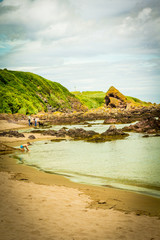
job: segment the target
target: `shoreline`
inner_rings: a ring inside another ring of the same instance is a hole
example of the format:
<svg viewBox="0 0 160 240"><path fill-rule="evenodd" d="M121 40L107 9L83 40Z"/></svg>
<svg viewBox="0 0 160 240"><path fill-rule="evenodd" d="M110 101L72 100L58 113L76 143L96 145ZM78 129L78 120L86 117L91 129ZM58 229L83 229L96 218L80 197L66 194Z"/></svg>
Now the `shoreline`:
<svg viewBox="0 0 160 240"><path fill-rule="evenodd" d="M122 189L85 184L77 183L71 181L66 177L58 174L48 173L41 171L34 167L23 164L18 164L17 160L7 155L0 155L0 172L7 172L11 175L11 179L22 181L29 183L33 182L34 183L39 185L54 186L62 186L68 188L76 189L82 192L90 198L91 202L88 207L95 209L112 209L124 212L126 214L133 213L139 216L142 215L157 217L160 219L160 198L158 198L151 196Z"/></svg>
<svg viewBox="0 0 160 240"><path fill-rule="evenodd" d="M52 239L59 240L95 240L99 239L104 240L108 239L112 240L129 239L143 240L160 239L160 199L145 195L128 191L112 188L102 187L83 184L71 182L69 179L61 175L46 173L35 168L24 164L18 164L16 159L7 154L0 154L0 209L1 213L0 218L0 235L3 240L20 239L26 240L30 239L35 240L48 240ZM25 139L9 138L3 137L3 143L12 146L16 146L20 143L28 141L27 134ZM30 141L36 141L54 139L45 136L42 140L39 135L37 138Z"/></svg>
<svg viewBox="0 0 160 240"><path fill-rule="evenodd" d="M100 208L107 209L113 209L122 211L126 213L130 213L132 212L138 215L156 216L160 218L160 198L154 196L132 191L112 187L100 186L86 184L76 183L69 180L69 178L62 175L42 171L32 166L28 166L24 164L18 164L16 159L10 158L9 155L0 155L0 172L5 171L11 173L13 179L31 182L38 184L47 185L52 185L63 186L80 190L81 191L92 199L90 207L98 209ZM31 133L24 133L26 138L4 137L0 137L0 142L1 142L13 147L28 141L28 136ZM36 139L30 140L31 142L45 140L57 139L56 137L50 136L43 136L35 132ZM16 129L21 129L18 124ZM28 129L27 125L25 125L24 128ZM9 128L12 129L12 123Z"/></svg>

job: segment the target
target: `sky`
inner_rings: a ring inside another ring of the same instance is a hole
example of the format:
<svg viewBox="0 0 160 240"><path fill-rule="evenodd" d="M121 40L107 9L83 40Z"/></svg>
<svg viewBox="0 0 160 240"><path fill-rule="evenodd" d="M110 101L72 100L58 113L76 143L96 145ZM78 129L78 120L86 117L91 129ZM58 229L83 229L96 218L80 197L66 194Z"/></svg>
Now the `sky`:
<svg viewBox="0 0 160 240"><path fill-rule="evenodd" d="M0 69L6 68L10 70L15 70L31 72L35 73L50 80L55 81L60 83L71 91L102 91L106 92L110 86L114 86L125 95L139 98L145 101L160 103L160 0L20 0L0 0Z"/></svg>

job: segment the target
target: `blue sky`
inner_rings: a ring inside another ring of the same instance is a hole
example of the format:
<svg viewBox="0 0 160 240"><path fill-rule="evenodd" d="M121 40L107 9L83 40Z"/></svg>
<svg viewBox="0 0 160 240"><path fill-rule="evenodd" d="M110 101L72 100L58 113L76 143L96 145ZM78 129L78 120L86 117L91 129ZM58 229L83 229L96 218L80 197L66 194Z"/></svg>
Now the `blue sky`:
<svg viewBox="0 0 160 240"><path fill-rule="evenodd" d="M92 90L106 91L112 85L119 89L123 94L140 98L142 100L160 103L160 33L160 0L154 0L67 0L4 0L0 2L0 68L33 72L53 81L59 82L71 91L77 90L81 91Z"/></svg>

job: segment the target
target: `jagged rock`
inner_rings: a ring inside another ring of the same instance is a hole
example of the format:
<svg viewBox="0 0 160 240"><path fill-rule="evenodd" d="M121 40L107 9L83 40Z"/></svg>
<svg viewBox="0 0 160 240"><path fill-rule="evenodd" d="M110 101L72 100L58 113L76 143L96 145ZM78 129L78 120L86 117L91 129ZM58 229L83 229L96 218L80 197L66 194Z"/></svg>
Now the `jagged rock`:
<svg viewBox="0 0 160 240"><path fill-rule="evenodd" d="M137 121L137 118L130 116L131 115L125 116L121 116L121 114L117 114L114 118L106 118L103 123L104 124L120 124L131 123Z"/></svg>
<svg viewBox="0 0 160 240"><path fill-rule="evenodd" d="M56 136L57 131L53 130L46 130L48 131L44 131L43 130L42 135L47 135Z"/></svg>
<svg viewBox="0 0 160 240"><path fill-rule="evenodd" d="M59 137L65 137L66 133L66 130L63 128L57 131L55 130L53 130L41 131L43 135L47 135Z"/></svg>
<svg viewBox="0 0 160 240"><path fill-rule="evenodd" d="M127 98L114 87L112 85L107 92L105 98L106 107L107 106L113 108L124 108L124 110L127 106Z"/></svg>
<svg viewBox="0 0 160 240"><path fill-rule="evenodd" d="M104 136L113 136L122 135L122 136L127 134L125 133L120 129L118 129L114 126L116 125L112 125L109 127L110 128L101 134Z"/></svg>
<svg viewBox="0 0 160 240"><path fill-rule="evenodd" d="M69 129L67 133L67 135L73 138L88 138L98 134L99 133L97 133L94 131L87 131L81 128L77 128L79 129Z"/></svg>
<svg viewBox="0 0 160 240"><path fill-rule="evenodd" d="M106 106L108 106L110 102L110 100L109 95L108 97L106 94L105 99Z"/></svg>
<svg viewBox="0 0 160 240"><path fill-rule="evenodd" d="M145 133L156 133L160 131L160 119L150 118L146 118L148 119L144 119L133 125L127 126L129 127L125 127L121 130L126 131L131 131Z"/></svg>
<svg viewBox="0 0 160 240"><path fill-rule="evenodd" d="M160 137L160 134L149 135L147 134L143 136L143 138L154 137Z"/></svg>
<svg viewBox="0 0 160 240"><path fill-rule="evenodd" d="M35 139L37 138L33 135L31 135L27 138L31 139Z"/></svg>
<svg viewBox="0 0 160 240"><path fill-rule="evenodd" d="M117 119L115 118L108 118L110 119L105 119L103 123L104 124L114 124L112 123L116 124L117 123Z"/></svg>
<svg viewBox="0 0 160 240"><path fill-rule="evenodd" d="M66 133L66 129L64 128L62 128L58 131L57 131L55 135L58 137L65 137Z"/></svg>
<svg viewBox="0 0 160 240"><path fill-rule="evenodd" d="M73 128L75 129L69 129L67 132L65 128L60 129L59 131L51 130L43 131L42 133L43 135L47 135L59 137L64 137L68 136L74 139L75 140L82 140L90 142L103 142L115 140L124 138L125 137L129 135L125 133L121 130L114 128L116 127L111 126L107 131L101 134L91 130L89 131L87 131L82 128L77 128L79 129ZM55 141L54 139L53 141Z"/></svg>
<svg viewBox="0 0 160 240"><path fill-rule="evenodd" d="M21 137L25 137L24 134L17 132L19 131L15 131L9 130L11 131L5 131L0 133L0 136L13 137L20 138Z"/></svg>

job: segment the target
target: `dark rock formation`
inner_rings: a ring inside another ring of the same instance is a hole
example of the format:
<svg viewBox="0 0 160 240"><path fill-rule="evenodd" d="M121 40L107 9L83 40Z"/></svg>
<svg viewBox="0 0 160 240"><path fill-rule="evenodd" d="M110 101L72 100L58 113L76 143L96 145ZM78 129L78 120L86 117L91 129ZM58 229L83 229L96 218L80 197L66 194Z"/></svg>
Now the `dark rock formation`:
<svg viewBox="0 0 160 240"><path fill-rule="evenodd" d="M96 135L98 135L98 133L94 131L87 131L81 128L77 128L79 129L69 129L67 133L67 135L75 139L84 139L92 137Z"/></svg>
<svg viewBox="0 0 160 240"><path fill-rule="evenodd" d="M42 133L43 135L47 135L59 137L65 137L67 133L66 129L64 128L61 129L57 131L56 130L52 130L42 131Z"/></svg>
<svg viewBox="0 0 160 240"><path fill-rule="evenodd" d="M149 135L147 134L143 136L143 138L154 137L160 137L160 134Z"/></svg>
<svg viewBox="0 0 160 240"><path fill-rule="evenodd" d="M87 131L83 129L72 129L68 130L67 135L75 139L76 140L84 140L90 142L103 142L110 141L118 139L121 139L129 135L125 133L121 130L115 128L115 126L111 126L108 130L101 134L98 133L94 131Z"/></svg>
<svg viewBox="0 0 160 240"><path fill-rule="evenodd" d="M33 135L31 135L27 138L31 139L35 139L37 138Z"/></svg>
<svg viewBox="0 0 160 240"><path fill-rule="evenodd" d="M58 137L65 137L67 132L65 128L61 128L60 130L56 132L55 136Z"/></svg>
<svg viewBox="0 0 160 240"><path fill-rule="evenodd" d="M63 128L58 131L52 130L42 131L43 136L44 135L47 135L54 136L62 138L61 140L64 140L64 137L68 136L75 140L82 140L90 142L103 142L110 141L118 139L121 139L129 135L125 133L121 130L114 128L116 127L111 126L107 131L101 134L98 133L94 131L87 131L82 128L79 128L69 129L67 132L66 128ZM53 141L56 141L54 138Z"/></svg>
<svg viewBox="0 0 160 240"><path fill-rule="evenodd" d="M153 134L154 133L158 133L160 130L160 119L150 118L146 118L148 119L144 119L133 125L127 126L129 127L125 127L121 130L126 131L131 131L143 133L149 133Z"/></svg>
<svg viewBox="0 0 160 240"><path fill-rule="evenodd" d="M108 106L110 102L110 100L109 96L106 95L105 98L105 102L106 106Z"/></svg>
<svg viewBox="0 0 160 240"><path fill-rule="evenodd" d="M125 96L121 93L114 87L112 87L114 86L110 87L106 94L105 99L106 106L113 108L121 108L125 109L127 106L127 100Z"/></svg>
<svg viewBox="0 0 160 240"><path fill-rule="evenodd" d="M109 128L109 129L102 133L103 136L116 136L121 135L122 136L126 135L126 136L128 135L121 130L122 129L118 129L113 125L112 124Z"/></svg>
<svg viewBox="0 0 160 240"><path fill-rule="evenodd" d="M49 130L45 131L46 130L42 131L41 130L42 135L45 135L56 136L57 131L53 130Z"/></svg>
<svg viewBox="0 0 160 240"><path fill-rule="evenodd" d="M5 131L0 133L0 136L13 137L20 138L21 137L25 137L24 134L17 132L19 131L15 131L9 130L11 131Z"/></svg>

